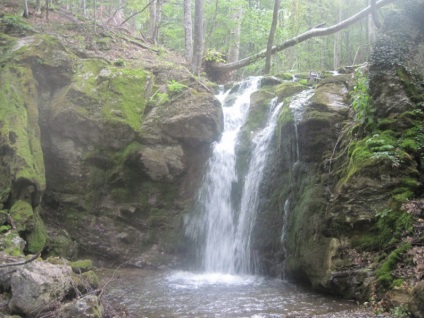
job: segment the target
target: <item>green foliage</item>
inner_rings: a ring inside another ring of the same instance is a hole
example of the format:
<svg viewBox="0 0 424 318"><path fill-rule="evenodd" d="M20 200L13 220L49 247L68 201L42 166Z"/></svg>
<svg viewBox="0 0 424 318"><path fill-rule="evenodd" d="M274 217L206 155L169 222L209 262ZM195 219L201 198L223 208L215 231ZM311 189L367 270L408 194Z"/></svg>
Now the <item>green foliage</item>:
<svg viewBox="0 0 424 318"><path fill-rule="evenodd" d="M226 62L225 57L224 59L224 54L214 49L208 49L206 52L205 61L209 62L224 63Z"/></svg>
<svg viewBox="0 0 424 318"><path fill-rule="evenodd" d="M393 167L399 167L401 162L401 154L399 150L393 145L397 142L391 137L386 134L376 134L371 137L367 139L365 143L367 147L371 150L372 154L371 159L380 159L387 160L391 161Z"/></svg>
<svg viewBox="0 0 424 318"><path fill-rule="evenodd" d="M151 96L150 100L155 102L158 105L162 105L167 103L170 101L170 97L167 93L163 93L158 90Z"/></svg>
<svg viewBox="0 0 424 318"><path fill-rule="evenodd" d="M2 234L10 230L12 228L8 225L1 225L0 228L0 234Z"/></svg>
<svg viewBox="0 0 424 318"><path fill-rule="evenodd" d="M12 34L15 33L22 34L32 30L32 28L28 21L26 20L21 16L13 15L9 15L7 14L0 18L0 31L1 29L6 28L8 33L9 32L13 29Z"/></svg>
<svg viewBox="0 0 424 318"><path fill-rule="evenodd" d="M352 106L355 111L355 118L361 125L373 127L375 123L375 110L372 105L370 97L368 93L368 79L362 71L358 70L355 73L356 84L350 94L352 98Z"/></svg>
<svg viewBox="0 0 424 318"><path fill-rule="evenodd" d="M392 314L397 317L411 317L411 313L409 312L408 305L406 304L401 304L401 305L394 307L391 311Z"/></svg>
<svg viewBox="0 0 424 318"><path fill-rule="evenodd" d="M173 80L167 82L167 89L172 93L177 93L181 92L187 88L187 86L177 81Z"/></svg>

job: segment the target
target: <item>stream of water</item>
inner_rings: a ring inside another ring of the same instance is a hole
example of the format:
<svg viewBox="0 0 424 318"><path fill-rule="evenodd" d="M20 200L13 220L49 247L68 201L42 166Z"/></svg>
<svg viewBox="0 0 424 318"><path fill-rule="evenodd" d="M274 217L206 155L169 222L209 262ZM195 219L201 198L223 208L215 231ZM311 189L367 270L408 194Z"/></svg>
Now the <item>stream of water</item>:
<svg viewBox="0 0 424 318"><path fill-rule="evenodd" d="M118 272L118 278L110 285L107 297L116 304L125 305L130 317L218 317L243 317L258 318L300 314L309 315L328 313L355 308L353 303L316 294L277 278L266 278L255 275L255 263L250 251L250 235L255 221L259 188L266 163L270 145L282 104L278 104L276 99L272 100L268 106L268 122L263 129L255 133L252 144L252 152L246 176L238 176L236 152L239 134L248 114L251 94L257 89L260 78L254 77L246 80L240 84L237 93L223 92L216 97L223 103L224 119L224 131L220 140L215 143L205 176L197 198L196 214L186 216L186 233L196 244L201 259L200 266L196 272L170 271L149 271L133 269L123 269ZM304 100L311 96L311 90L299 95L291 105L297 120ZM234 204L232 187L243 178L243 186L239 204ZM285 206L285 219L289 212L289 199ZM284 240L285 229L283 226L281 240ZM297 161L300 155L297 146Z"/></svg>

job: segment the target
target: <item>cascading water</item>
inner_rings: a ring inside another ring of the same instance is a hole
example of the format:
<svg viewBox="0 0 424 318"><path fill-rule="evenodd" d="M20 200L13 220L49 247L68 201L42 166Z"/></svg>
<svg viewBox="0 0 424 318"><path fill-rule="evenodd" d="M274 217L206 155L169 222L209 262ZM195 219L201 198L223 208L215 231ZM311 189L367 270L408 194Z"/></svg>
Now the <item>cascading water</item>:
<svg viewBox="0 0 424 318"><path fill-rule="evenodd" d="M254 146L251 159L243 188L235 242L236 267L238 272L245 273L257 272L258 267L254 261L255 257L251 255L251 250L250 245L251 239L251 233L255 222L259 196L259 188L262 181L263 173L268 158L269 150L269 145L272 139L277 121L278 115L282 107L283 103L277 104L277 97L271 101L271 112L267 124L264 129L257 134L253 140Z"/></svg>
<svg viewBox="0 0 424 318"><path fill-rule="evenodd" d="M241 83L239 90L240 94L232 105L227 105L223 101L224 123L224 130L220 140L215 144L212 156L208 164L208 169L198 196L200 219L189 221L186 226L186 233L197 241L205 233L205 245L203 251L203 269L208 272L235 273L235 258L234 243L236 227L231 199L231 191L233 183L237 181L236 168L236 158L235 151L238 134L245 120L249 106L251 93L257 89L260 78L254 77ZM220 95L219 99L223 100L225 96Z"/></svg>
<svg viewBox="0 0 424 318"><path fill-rule="evenodd" d="M242 83L239 89L240 94L231 106L225 103L225 94L217 97L223 101L224 117L224 131L220 141L215 144L212 156L209 162L208 170L198 196L199 211L199 217L196 221L190 220L186 227L186 231L189 236L198 240L204 232L203 269L207 272L234 273L252 273L257 269L254 264L250 246L250 237L255 220L256 211L258 203L258 193L267 159L268 147L274 133L278 115L283 104L277 104L277 97L270 102L270 110L266 126L256 134L253 140L253 149L248 171L244 181L240 204L240 211L235 211L232 202L232 186L237 182L236 167L236 148L239 132L245 121L249 106L251 93L257 89L258 78L251 78L247 81Z"/></svg>
<svg viewBox="0 0 424 318"><path fill-rule="evenodd" d="M269 106L268 121L264 129L257 131L252 141L251 156L246 177L236 175L236 151L239 133L247 117L251 93L257 89L259 78L251 78L239 85L238 96L223 93L217 96L223 104L225 127L220 141L215 144L202 185L198 193L196 213L186 217L186 234L196 241L202 253L203 273L179 271L148 271L136 269L120 269L119 278L108 286L112 300L117 301L117 308L124 307L131 317L211 317L219 318L242 317L282 317L292 313L303 312L306 316L352 308L352 303L344 303L309 293L285 281L244 274L254 273L255 265L251 264L250 235L254 224L259 198L259 192L276 123L282 105L273 100ZM236 182L243 185L242 194L237 196L239 201L231 197L232 189ZM290 212L288 199L286 200L284 218L286 221ZM283 243L285 229L280 239ZM302 103L299 99L299 108Z"/></svg>
<svg viewBox="0 0 424 318"><path fill-rule="evenodd" d="M298 163L300 159L299 141L298 130L298 124L302 117L302 115L304 107L307 103L307 102L313 94L313 90L312 89L301 92L294 98L293 98L289 106L293 113L294 117L295 139L296 137L296 162L294 163Z"/></svg>

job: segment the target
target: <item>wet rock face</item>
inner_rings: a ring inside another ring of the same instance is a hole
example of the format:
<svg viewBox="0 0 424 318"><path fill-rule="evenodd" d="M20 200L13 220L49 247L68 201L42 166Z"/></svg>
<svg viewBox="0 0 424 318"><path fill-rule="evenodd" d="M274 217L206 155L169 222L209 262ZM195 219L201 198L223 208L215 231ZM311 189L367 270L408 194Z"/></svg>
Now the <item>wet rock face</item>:
<svg viewBox="0 0 424 318"><path fill-rule="evenodd" d="M75 257L78 252L104 260L121 261L148 250L156 243L161 250L174 251L178 241L176 232L180 225L179 218L195 192L209 149L209 144L218 138L222 130L222 112L219 102L208 92L189 87L166 103L156 104L150 99L149 110L146 106L150 96L155 76L146 70L112 65L100 59L81 59L66 50L58 40L41 34L19 38L7 37L6 45L0 82L4 84L0 95L10 104L7 112L0 111L0 170L2 177L0 181L0 210L12 211L16 217L16 225L24 235L30 252L36 252L47 244L46 253L67 253L69 257ZM49 240L40 215L48 226ZM7 58L13 57L16 63L8 63Z"/></svg>
<svg viewBox="0 0 424 318"><path fill-rule="evenodd" d="M264 272L274 274L285 272L292 277L310 284L317 290L342 295L347 298L366 299L377 284L389 286L394 275L384 272L385 261L374 263L382 240L398 239L406 230L401 223L411 217L400 208L402 203L420 193L420 179L423 156L421 149L423 124L422 108L424 100L424 90L422 86L424 59L422 22L409 18L411 13L407 10L395 13L385 25L383 35L376 44L369 68L370 92L378 121L373 134L369 135L355 125L348 92L352 87L352 75L348 74L322 80L305 108L296 130L293 114L286 107L282 110L273 153L261 189L262 198L252 239L256 254L262 262ZM396 149L396 155L384 157L380 145L386 149ZM403 252L401 245L392 255ZM377 222L385 217L391 221ZM415 304L421 301L416 297ZM282 229L287 230L283 236Z"/></svg>

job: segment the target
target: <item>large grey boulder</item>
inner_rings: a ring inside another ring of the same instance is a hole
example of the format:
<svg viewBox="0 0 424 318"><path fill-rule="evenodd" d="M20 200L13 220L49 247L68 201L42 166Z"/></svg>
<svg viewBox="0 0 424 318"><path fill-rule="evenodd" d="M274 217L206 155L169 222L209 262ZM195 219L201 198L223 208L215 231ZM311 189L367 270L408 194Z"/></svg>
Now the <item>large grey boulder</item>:
<svg viewBox="0 0 424 318"><path fill-rule="evenodd" d="M35 317L41 312L47 310L65 297L71 287L71 276L72 270L70 266L64 265L54 265L46 262L34 261L21 267L11 275L10 285L12 296L8 306L11 311L21 313L29 317Z"/></svg>

